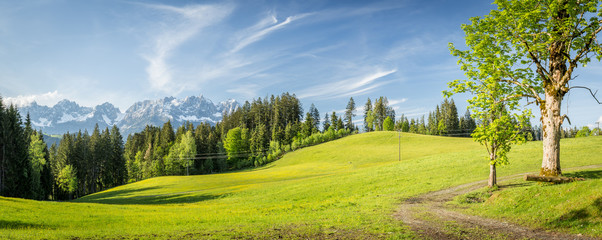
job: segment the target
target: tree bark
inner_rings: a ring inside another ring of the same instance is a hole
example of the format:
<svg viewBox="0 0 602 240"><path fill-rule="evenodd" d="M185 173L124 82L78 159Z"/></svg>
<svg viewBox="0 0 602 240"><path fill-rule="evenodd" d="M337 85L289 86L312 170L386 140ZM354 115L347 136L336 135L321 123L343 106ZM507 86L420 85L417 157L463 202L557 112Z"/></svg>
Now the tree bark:
<svg viewBox="0 0 602 240"><path fill-rule="evenodd" d="M560 148L561 126L564 119L560 114L562 100L564 96L568 91L567 83L571 78L572 68L568 70L567 65L566 53L568 55L566 39L558 39L550 44L549 48L549 76L543 76L543 84L545 95L544 103L540 104L543 132L543 153L542 166L540 170L540 176L556 176L561 175L560 158ZM562 24L571 17L568 13L566 0L558 0L560 7L554 17L557 25L551 28L554 35L562 36L564 29Z"/></svg>
<svg viewBox="0 0 602 240"><path fill-rule="evenodd" d="M542 165L540 171L540 176L557 176L561 174L560 159L560 142L562 118L560 115L560 109L562 97L559 93L551 94L546 90L546 96L545 105L540 107L542 107L541 114L543 129L542 128L543 136L543 154Z"/></svg>
<svg viewBox="0 0 602 240"><path fill-rule="evenodd" d="M490 173L488 181L488 187L490 187L490 188L496 185L497 185L496 168L495 164L491 164L490 167Z"/></svg>

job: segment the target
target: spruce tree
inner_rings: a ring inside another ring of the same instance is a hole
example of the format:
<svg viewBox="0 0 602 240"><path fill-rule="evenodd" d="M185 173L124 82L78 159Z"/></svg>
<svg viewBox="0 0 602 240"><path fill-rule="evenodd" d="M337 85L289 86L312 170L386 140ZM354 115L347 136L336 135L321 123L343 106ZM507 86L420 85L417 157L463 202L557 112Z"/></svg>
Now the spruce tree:
<svg viewBox="0 0 602 240"><path fill-rule="evenodd" d="M120 185L125 184L127 178L126 161L124 155L123 139L120 133L119 128L115 125L113 125L110 134L111 159L112 171L110 175L112 176L112 180L110 183L109 187L112 187Z"/></svg>
<svg viewBox="0 0 602 240"><path fill-rule="evenodd" d="M373 127L373 121L370 121L369 116L369 111L371 114L372 110L372 104L370 98L368 98L366 103L364 107L364 128L365 132L369 132L374 130ZM333 121L334 123L334 118Z"/></svg>
<svg viewBox="0 0 602 240"><path fill-rule="evenodd" d="M324 117L323 128L323 132L329 131L328 130L330 127L331 126L329 114L327 112Z"/></svg>
<svg viewBox="0 0 602 240"><path fill-rule="evenodd" d="M345 126L347 130L354 131L353 118L355 115L354 111L356 110L354 99L351 97L347 105L345 113Z"/></svg>
<svg viewBox="0 0 602 240"><path fill-rule="evenodd" d="M313 102L312 105L310 107L309 113L311 113L311 115L313 122L313 129L319 130L320 122L320 115L318 109L314 106Z"/></svg>
<svg viewBox="0 0 602 240"><path fill-rule="evenodd" d="M5 193L6 181L7 167L6 148L6 144L8 143L6 135L7 133L6 129L7 125L7 120L4 105L0 96L0 154L0 196L6 196Z"/></svg>
<svg viewBox="0 0 602 240"><path fill-rule="evenodd" d="M335 111L333 111L331 115L331 120L332 124L331 124L334 130L340 130L337 127L338 118Z"/></svg>
<svg viewBox="0 0 602 240"><path fill-rule="evenodd" d="M28 151L21 120L18 111L14 105L10 105L10 107L5 111L2 129L2 137L4 144L2 151L4 161L3 188L1 194L3 196L12 197L31 198L31 170L32 172L31 164L28 158Z"/></svg>
<svg viewBox="0 0 602 240"><path fill-rule="evenodd" d="M308 137L311 136L314 131L314 126L313 122L314 122L313 116L314 115L309 112L307 112L305 120L302 126L302 134L304 137Z"/></svg>

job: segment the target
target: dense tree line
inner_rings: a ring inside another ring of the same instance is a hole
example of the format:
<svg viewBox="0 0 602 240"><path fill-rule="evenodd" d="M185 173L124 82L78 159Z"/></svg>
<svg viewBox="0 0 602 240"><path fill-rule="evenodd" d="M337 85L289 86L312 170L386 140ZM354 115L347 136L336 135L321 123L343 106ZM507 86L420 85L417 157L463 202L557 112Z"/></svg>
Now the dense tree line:
<svg viewBox="0 0 602 240"><path fill-rule="evenodd" d="M46 195L44 191L48 191L47 188L42 187L42 185L48 185L41 176L45 168L45 175L48 171L45 163L48 158L44 151L44 147L41 152L35 152L38 148L33 148L32 151L35 155L33 159L30 156L30 149L31 139L34 139L35 145L40 139L35 132L31 129L31 125L24 127L18 111L14 105L5 107L0 98L0 195L10 197L33 198ZM39 161L34 164L31 161Z"/></svg>
<svg viewBox="0 0 602 240"><path fill-rule="evenodd" d="M476 123L472 118L470 112L467 110L464 116L458 117L457 109L453 100L444 99L441 105L437 105L434 111L430 112L426 120L424 115L419 118L414 118L408 119L404 114L395 122L395 111L388 105L388 101L386 97L380 97L373 102L368 98L364 108L364 132L377 131L391 131L395 130L398 131L433 135L460 136L469 137L476 127Z"/></svg>
<svg viewBox="0 0 602 240"><path fill-rule="evenodd" d="M66 134L58 146L54 145L49 149L44 141L42 132L33 130L29 113L23 123L17 109L12 105L6 108L0 99L0 171L0 195L4 196L36 199L41 200L53 199L57 200L73 198L110 188L124 183L126 178L125 163L123 156L123 140L116 126L110 131L106 129L100 132L97 126L91 136L86 133Z"/></svg>
<svg viewBox="0 0 602 240"><path fill-rule="evenodd" d="M170 121L167 121L162 127L146 126L142 132L129 135L125 147L125 153L126 163L129 181L136 181L152 177L170 175L203 174L207 173L220 172L226 170L225 160L222 154L224 152L221 140L220 122L216 126L212 126L206 123L202 123L196 127L189 123L181 126L174 131Z"/></svg>
<svg viewBox="0 0 602 240"><path fill-rule="evenodd" d="M419 118L413 119L415 118L409 119L403 115L401 117L395 124L395 129L401 131L422 134L448 136L465 137L469 137L476 127L476 122L471 116L471 112L467 110L463 116L459 117L458 114L457 108L453 99L449 100L447 98L439 105L437 105L434 111L429 112L428 117L422 116Z"/></svg>
<svg viewBox="0 0 602 240"><path fill-rule="evenodd" d="M285 93L278 96L273 96L246 101L241 107L230 113L224 113L222 121L212 126L206 123L202 123L196 127L189 123L181 126L174 132L172 125L169 121L161 127L148 126L141 132L129 136L125 146L125 156L127 163L129 181L135 181L151 177L167 175L202 174L212 173L262 165L278 159L286 152L295 150L299 148L332 140L351 133L355 128L352 123L355 106L352 98L347 107L353 110L347 112L345 118L338 116L334 112L330 115L325 114L323 130L320 130L320 114L317 108L312 104L304 117L302 105L294 94ZM347 123L347 127L343 122L343 118Z"/></svg>
<svg viewBox="0 0 602 240"><path fill-rule="evenodd" d="M123 139L117 127L113 126L110 131L107 127L101 131L97 124L91 135L86 131L72 134L68 133L64 134L58 146L52 145L49 152L52 173L55 178L52 195L54 199L70 199L79 197L124 184L127 178L127 174L124 155L124 148Z"/></svg>
<svg viewBox="0 0 602 240"><path fill-rule="evenodd" d="M392 129L385 129L384 124L386 119L389 118L391 121L395 119L395 112L392 107L388 105L388 99L382 96L375 100L373 105L369 97L364 107L364 131L366 132L388 130L394 130Z"/></svg>

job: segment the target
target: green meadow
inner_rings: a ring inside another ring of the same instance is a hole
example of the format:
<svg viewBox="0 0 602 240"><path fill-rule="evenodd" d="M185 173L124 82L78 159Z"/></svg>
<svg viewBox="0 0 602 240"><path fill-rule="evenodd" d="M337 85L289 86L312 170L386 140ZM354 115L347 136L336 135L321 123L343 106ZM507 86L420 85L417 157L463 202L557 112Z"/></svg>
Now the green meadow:
<svg viewBox="0 0 602 240"><path fill-rule="evenodd" d="M392 216L400 202L409 197L462 184L486 179L489 172L484 148L470 139L417 135L404 133L401 138L402 160L398 160L398 134L394 132L375 132L356 135L289 153L281 159L261 168L213 175L158 177L110 189L69 202L46 202L0 197L0 239L127 238L215 238L219 239L244 238L408 238L414 236L410 230ZM565 186L575 193L567 198L600 198L601 180L597 179L571 185L545 186L533 184L519 188L510 188L494 193L493 197L471 211L486 215L504 214L509 218L522 223L537 226L538 219L518 215L539 205L521 205L525 200L514 203L508 202L529 194L536 194L539 188L552 189L550 195L540 194L537 199L547 202L566 195L555 191L568 191ZM568 168L602 163L602 137L575 138L561 141L562 167ZM499 176L538 171L541 163L541 142L531 142L512 148L509 165L498 168ZM589 204L589 200L582 203L554 205L549 211L575 212ZM547 224L542 227L568 232L577 223L564 221L557 224ZM578 228L585 233L602 236L591 229L600 227L597 216L592 224ZM512 204L528 209L512 210L502 209ZM587 208L587 214L596 214L596 209Z"/></svg>

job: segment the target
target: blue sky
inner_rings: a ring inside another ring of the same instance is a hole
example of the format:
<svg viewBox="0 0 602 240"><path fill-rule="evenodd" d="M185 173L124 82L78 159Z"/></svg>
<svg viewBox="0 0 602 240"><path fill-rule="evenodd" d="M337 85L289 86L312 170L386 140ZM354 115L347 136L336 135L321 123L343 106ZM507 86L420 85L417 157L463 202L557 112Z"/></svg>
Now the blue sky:
<svg viewBox="0 0 602 240"><path fill-rule="evenodd" d="M302 101L306 111L313 102L322 113L343 110L351 96L361 108L368 97L386 96L398 115L417 117L427 113L443 100L441 92L449 81L464 77L447 47L448 42L463 44L463 33L459 27L471 17L485 15L494 7L490 2L481 0L467 1L440 0L426 1L201 1L82 1L41 0L37 1L4 1L0 3L0 95L6 100L21 104L33 101L50 106L65 98L89 107L109 101L124 111L136 101L173 96L179 98L202 95L216 102L232 98L242 101L284 92L295 93ZM563 111L568 113L574 125L582 126L602 120L602 105L597 105L586 91L575 90L563 103ZM578 69L575 84L602 90L602 64L594 63L586 68ZM461 115L465 111L467 95L454 96Z"/></svg>

